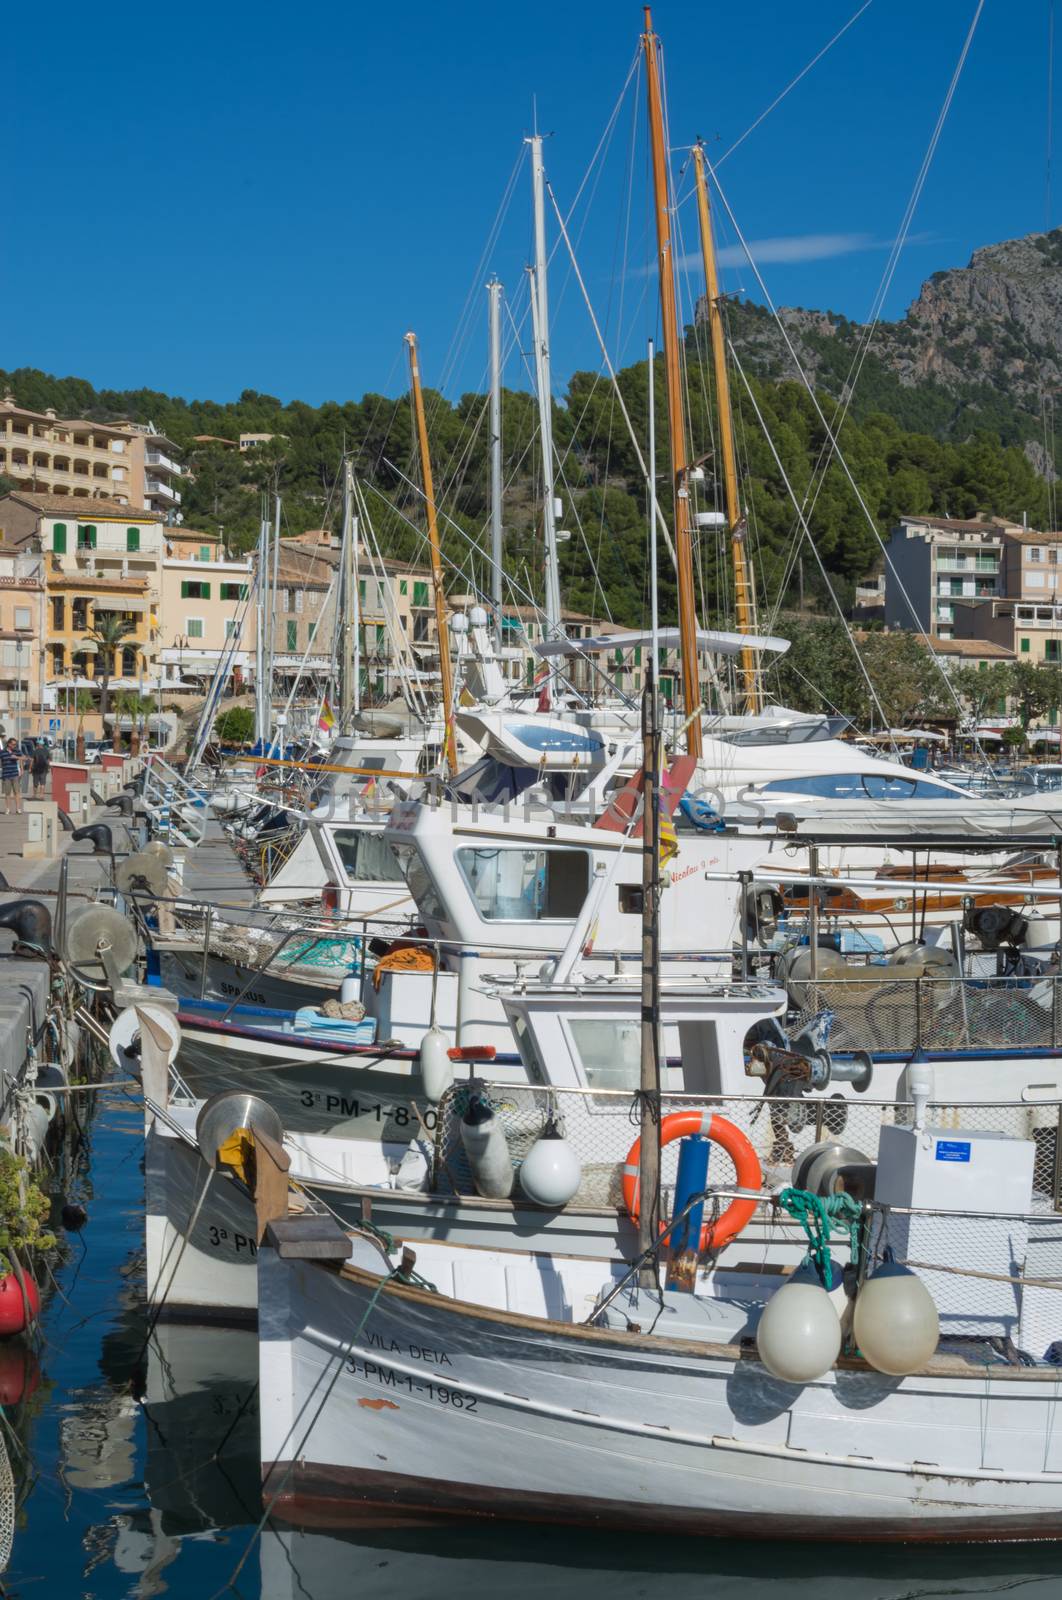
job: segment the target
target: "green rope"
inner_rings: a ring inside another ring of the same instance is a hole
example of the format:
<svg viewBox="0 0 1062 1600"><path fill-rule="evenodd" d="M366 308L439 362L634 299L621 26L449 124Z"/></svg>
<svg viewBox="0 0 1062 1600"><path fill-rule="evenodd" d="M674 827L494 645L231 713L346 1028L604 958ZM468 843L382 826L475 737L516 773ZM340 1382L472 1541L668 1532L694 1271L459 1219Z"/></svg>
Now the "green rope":
<svg viewBox="0 0 1062 1600"><path fill-rule="evenodd" d="M370 1221L364 1218L353 1225L355 1231L362 1232L375 1240L388 1257L397 1251L398 1245L393 1236ZM404 1284L420 1287L434 1293L439 1292L436 1286L413 1269L403 1274L399 1268L393 1268L388 1277Z"/></svg>
<svg viewBox="0 0 1062 1600"><path fill-rule="evenodd" d="M860 1224L863 1207L850 1195L844 1192L823 1197L806 1190L787 1188L778 1195L777 1204L802 1226L808 1240L807 1260L813 1261L823 1285L827 1280L831 1233L836 1225L847 1225L849 1244L853 1260L858 1262L860 1253Z"/></svg>

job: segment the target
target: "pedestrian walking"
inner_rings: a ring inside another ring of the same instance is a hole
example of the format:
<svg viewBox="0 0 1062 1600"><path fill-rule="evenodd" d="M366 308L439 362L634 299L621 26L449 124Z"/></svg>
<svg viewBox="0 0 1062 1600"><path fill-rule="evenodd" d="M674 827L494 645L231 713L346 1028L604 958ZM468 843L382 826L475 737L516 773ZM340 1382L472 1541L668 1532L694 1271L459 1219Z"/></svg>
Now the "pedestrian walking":
<svg viewBox="0 0 1062 1600"><path fill-rule="evenodd" d="M34 748L30 765L33 787L33 796L35 800L44 798L50 771L50 753L48 747L39 741Z"/></svg>
<svg viewBox="0 0 1062 1600"><path fill-rule="evenodd" d="M0 783L2 787L5 805L5 814L22 814L22 802L21 785L24 762L14 738L9 738L0 753Z"/></svg>

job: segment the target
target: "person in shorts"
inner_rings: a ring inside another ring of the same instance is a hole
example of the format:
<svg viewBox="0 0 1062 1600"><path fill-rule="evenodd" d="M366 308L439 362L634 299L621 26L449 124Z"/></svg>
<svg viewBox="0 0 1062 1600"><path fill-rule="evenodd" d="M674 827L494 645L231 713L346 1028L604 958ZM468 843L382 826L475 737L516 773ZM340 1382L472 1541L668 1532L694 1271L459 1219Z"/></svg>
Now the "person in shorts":
<svg viewBox="0 0 1062 1600"><path fill-rule="evenodd" d="M22 814L22 805L21 783L23 768L23 759L14 738L9 738L0 753L0 783L2 787L6 814Z"/></svg>
<svg viewBox="0 0 1062 1600"><path fill-rule="evenodd" d="M48 747L43 742L38 742L33 749L30 765L33 787L33 796L35 800L44 798L50 769L50 755Z"/></svg>

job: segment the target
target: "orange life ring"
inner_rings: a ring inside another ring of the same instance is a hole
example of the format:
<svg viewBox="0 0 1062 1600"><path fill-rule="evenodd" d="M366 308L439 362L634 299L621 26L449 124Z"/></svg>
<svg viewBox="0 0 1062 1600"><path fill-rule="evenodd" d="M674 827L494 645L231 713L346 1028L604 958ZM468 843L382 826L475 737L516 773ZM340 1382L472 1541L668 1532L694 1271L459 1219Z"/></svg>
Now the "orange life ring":
<svg viewBox="0 0 1062 1600"><path fill-rule="evenodd" d="M762 1170L754 1148L744 1133L733 1123L719 1114L708 1111L687 1110L670 1113L661 1123L661 1148L678 1138L699 1134L706 1136L722 1146L730 1156L735 1168L737 1187L759 1189L762 1185ZM700 1242L700 1250L720 1249L742 1230L757 1208L756 1200L738 1198L733 1200L717 1220L703 1224ZM640 1137L630 1147L623 1170L622 1185L624 1202L632 1219L637 1220L639 1215Z"/></svg>

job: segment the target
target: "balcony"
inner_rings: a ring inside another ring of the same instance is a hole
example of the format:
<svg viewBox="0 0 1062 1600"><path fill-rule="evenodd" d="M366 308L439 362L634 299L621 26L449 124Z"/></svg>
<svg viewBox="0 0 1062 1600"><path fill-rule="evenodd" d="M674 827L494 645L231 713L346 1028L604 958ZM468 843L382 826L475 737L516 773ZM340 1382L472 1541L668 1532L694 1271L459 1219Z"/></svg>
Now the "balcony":
<svg viewBox="0 0 1062 1600"><path fill-rule="evenodd" d="M184 471L181 465L161 452L149 450L145 456L147 466L170 473L176 476L182 476Z"/></svg>
<svg viewBox="0 0 1062 1600"><path fill-rule="evenodd" d="M172 485L162 480L148 477L146 481L146 487L145 491L148 496L155 496L176 505L181 503L181 495Z"/></svg>
<svg viewBox="0 0 1062 1600"><path fill-rule="evenodd" d="M978 573L998 575L1000 560L998 556L968 556L956 558L938 558L936 566L939 573L960 573L972 575Z"/></svg>

